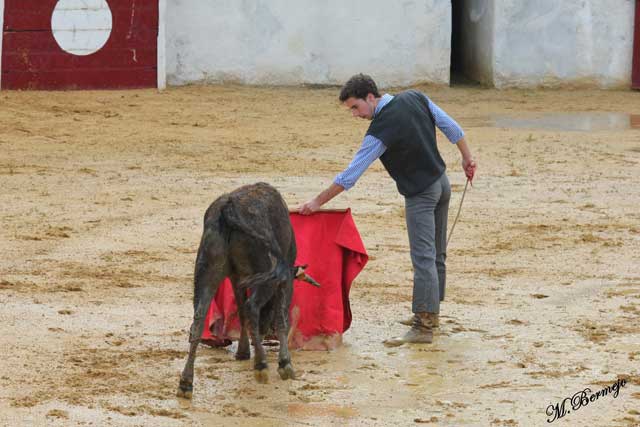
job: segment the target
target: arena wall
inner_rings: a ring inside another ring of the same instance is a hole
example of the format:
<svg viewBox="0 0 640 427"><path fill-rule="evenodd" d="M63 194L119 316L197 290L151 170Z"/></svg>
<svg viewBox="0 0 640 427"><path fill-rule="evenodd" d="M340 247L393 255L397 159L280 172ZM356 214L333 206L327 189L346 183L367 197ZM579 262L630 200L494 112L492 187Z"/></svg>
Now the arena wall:
<svg viewBox="0 0 640 427"><path fill-rule="evenodd" d="M60 49L51 36L51 13L59 0L0 0L0 88L23 89L116 88L179 85L196 82L291 85L304 84L341 84L354 73L365 72L373 75L382 86L407 85L424 82L448 85L450 77L452 31L464 39L461 50L453 54L463 58L464 73L474 80L498 88L576 85L608 87L630 87L632 73L635 0L538 0L534 2L522 0L458 0L463 6L460 29L452 25L452 2L436 0L408 0L402 3L379 0L355 0L348 2L336 0L160 0L156 3L137 0L107 0L113 15L113 31L105 45L93 54L80 55ZM65 0L81 9L87 1Z"/></svg>
<svg viewBox="0 0 640 427"><path fill-rule="evenodd" d="M72 89L114 89L157 87L157 43L159 23L158 1L120 0L2 0L3 13L0 82L2 89L40 89L49 90Z"/></svg>
<svg viewBox="0 0 640 427"><path fill-rule="evenodd" d="M538 0L534 2L519 0L502 0L499 6L494 6L495 20L493 51L493 84L497 87L557 86L567 84L595 85L605 87L630 87L633 46L635 0Z"/></svg>
<svg viewBox="0 0 640 427"><path fill-rule="evenodd" d="M384 0L297 0L257 0L249 1L227 0L167 0L167 82L176 85L194 82L235 82L251 84L341 84L355 72L371 73L381 85L404 85L419 82L448 84L451 46L451 5L449 1L433 0L418 0L399 2Z"/></svg>
<svg viewBox="0 0 640 427"><path fill-rule="evenodd" d="M158 89L166 89L166 0L159 0L158 5L158 27L157 50L157 83Z"/></svg>

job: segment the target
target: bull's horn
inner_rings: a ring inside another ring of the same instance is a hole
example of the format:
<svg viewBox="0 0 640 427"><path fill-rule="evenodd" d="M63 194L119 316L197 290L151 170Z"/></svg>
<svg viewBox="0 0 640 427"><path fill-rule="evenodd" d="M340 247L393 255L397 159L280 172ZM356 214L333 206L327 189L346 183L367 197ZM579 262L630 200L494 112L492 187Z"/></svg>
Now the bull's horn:
<svg viewBox="0 0 640 427"><path fill-rule="evenodd" d="M320 287L320 285L317 281L307 274L305 273L305 269L306 269L308 265L307 264L303 265L295 266L297 270L295 277L298 280L304 281L313 285L313 286Z"/></svg>
<svg viewBox="0 0 640 427"><path fill-rule="evenodd" d="M299 279L302 280L312 285L317 287L321 287L321 286L317 281L307 274L303 272L302 273L302 278Z"/></svg>

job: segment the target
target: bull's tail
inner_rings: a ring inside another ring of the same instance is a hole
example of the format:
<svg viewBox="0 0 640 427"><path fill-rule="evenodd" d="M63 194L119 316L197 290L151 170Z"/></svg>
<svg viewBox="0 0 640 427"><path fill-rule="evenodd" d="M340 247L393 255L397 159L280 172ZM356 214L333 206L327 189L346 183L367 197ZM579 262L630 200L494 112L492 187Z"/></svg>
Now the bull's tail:
<svg viewBox="0 0 640 427"><path fill-rule="evenodd" d="M267 251L277 259L282 259L282 252L275 237L264 234L266 229L259 230L247 223L245 219L240 215L238 215L236 208L231 197L222 210L222 216L226 224L235 229L236 229L253 238L260 244L264 246Z"/></svg>
<svg viewBox="0 0 640 427"><path fill-rule="evenodd" d="M194 289L193 300L194 310L196 310L201 300L207 298L213 286L213 294L217 290L217 286L224 278L226 274L226 255L228 251L228 241L227 232L220 223L220 217L205 223L203 235L198 250L195 264L194 279ZM213 250L215 254L210 253Z"/></svg>

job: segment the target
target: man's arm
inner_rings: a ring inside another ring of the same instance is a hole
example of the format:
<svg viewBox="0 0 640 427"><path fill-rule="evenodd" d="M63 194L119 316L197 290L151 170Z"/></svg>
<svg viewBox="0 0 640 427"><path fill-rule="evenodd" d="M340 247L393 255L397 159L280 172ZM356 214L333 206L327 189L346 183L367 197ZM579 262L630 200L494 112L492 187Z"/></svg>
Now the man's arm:
<svg viewBox="0 0 640 427"><path fill-rule="evenodd" d="M336 196L344 191L344 187L341 186L333 182L329 187L320 193L315 197L307 202L303 204L298 208L299 212L304 215L308 215L319 210L321 206L328 202Z"/></svg>
<svg viewBox="0 0 640 427"><path fill-rule="evenodd" d="M298 209L300 213L307 215L317 211L320 207L345 190L350 189L369 166L385 152L386 148L380 140L368 134L364 139L360 148L347 168L335 178L334 182L325 190L309 201L301 205Z"/></svg>
<svg viewBox="0 0 640 427"><path fill-rule="evenodd" d="M434 118L436 126L443 132L448 139L458 147L462 157L462 167L468 179L471 181L477 168L477 164L473 158L469 147L464 137L464 132L457 122L425 95L431 112Z"/></svg>
<svg viewBox="0 0 640 427"><path fill-rule="evenodd" d="M470 150L463 136L456 144L461 154L462 158L462 167L467 177L470 181L473 179L475 172L477 168L477 164L473 158L470 151Z"/></svg>
<svg viewBox="0 0 640 427"><path fill-rule="evenodd" d="M447 138L450 142L454 144L464 137L464 132L458 123L436 104L424 94L431 113L437 126Z"/></svg>

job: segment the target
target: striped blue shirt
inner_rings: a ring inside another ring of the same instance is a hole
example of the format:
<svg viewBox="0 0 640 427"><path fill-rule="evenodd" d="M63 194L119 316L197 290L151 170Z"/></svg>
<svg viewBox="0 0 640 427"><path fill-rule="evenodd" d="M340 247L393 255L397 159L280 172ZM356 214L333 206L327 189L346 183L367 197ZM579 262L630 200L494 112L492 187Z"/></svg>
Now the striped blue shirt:
<svg viewBox="0 0 640 427"><path fill-rule="evenodd" d="M371 135L366 135L360 148L347 168L334 179L334 183L340 185L346 190L354 186L356 182L369 166L385 152L386 146L377 138ZM451 142L455 144L464 137L464 132L455 120L454 120L425 95L430 110L435 120L435 124ZM380 99L374 112L374 116L390 101L393 99L393 95L388 94L384 94Z"/></svg>

